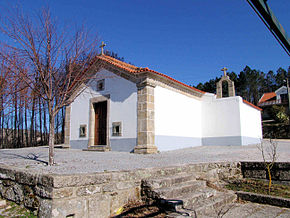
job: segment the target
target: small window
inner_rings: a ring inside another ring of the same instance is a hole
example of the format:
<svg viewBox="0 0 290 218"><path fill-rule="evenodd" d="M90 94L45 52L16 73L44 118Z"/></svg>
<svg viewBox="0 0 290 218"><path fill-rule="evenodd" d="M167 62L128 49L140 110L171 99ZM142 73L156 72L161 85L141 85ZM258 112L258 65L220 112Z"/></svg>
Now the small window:
<svg viewBox="0 0 290 218"><path fill-rule="evenodd" d="M97 91L103 91L105 87L105 80L103 79L98 81L97 82Z"/></svg>
<svg viewBox="0 0 290 218"><path fill-rule="evenodd" d="M80 127L79 131L80 129L79 133L79 137L86 137L86 125L80 125Z"/></svg>
<svg viewBox="0 0 290 218"><path fill-rule="evenodd" d="M122 135L121 122L113 122L112 125L112 135L115 136L121 136Z"/></svg>

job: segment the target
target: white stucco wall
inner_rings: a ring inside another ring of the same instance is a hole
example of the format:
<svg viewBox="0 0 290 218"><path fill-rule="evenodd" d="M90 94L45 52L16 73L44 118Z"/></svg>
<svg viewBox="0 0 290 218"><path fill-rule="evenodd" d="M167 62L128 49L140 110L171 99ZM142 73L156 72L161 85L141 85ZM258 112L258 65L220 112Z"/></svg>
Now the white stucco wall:
<svg viewBox="0 0 290 218"><path fill-rule="evenodd" d="M213 97L208 97L203 98L202 111L202 125L203 145L241 145L241 137L240 114L239 103L242 99L239 97L232 97L216 99L213 95Z"/></svg>
<svg viewBox="0 0 290 218"><path fill-rule="evenodd" d="M71 109L70 126L70 140L88 140L88 133L89 113L89 101L88 99L93 95L90 95L87 89L77 97L71 105ZM79 138L79 129L80 125L86 125L87 127L87 132L86 137L83 137Z"/></svg>
<svg viewBox="0 0 290 218"><path fill-rule="evenodd" d="M110 95L109 110L109 133L110 143L112 150L127 151L131 151L136 146L137 128L137 89L136 84L120 77L106 70L102 70L96 75L98 75L81 94L77 97L71 105L71 114L70 133L71 147L75 142L75 147L80 148L87 148L89 125L89 103L90 99L96 97L104 95ZM122 136L112 136L112 122L122 122ZM82 124L87 124L87 136L83 138L79 138L79 129ZM105 79L105 89L102 91L96 91L97 83L99 79Z"/></svg>
<svg viewBox="0 0 290 218"><path fill-rule="evenodd" d="M201 101L199 100L159 86L156 86L154 90L155 116L155 144L159 151L172 150L181 148L201 145L201 138L202 134L201 127Z"/></svg>
<svg viewBox="0 0 290 218"><path fill-rule="evenodd" d="M261 116L261 112L258 110L247 104L243 102L240 102L241 120L241 135L243 136L242 141L243 139L243 145L258 143L259 143L262 138L262 129Z"/></svg>
<svg viewBox="0 0 290 218"><path fill-rule="evenodd" d="M217 99L213 96L203 96L202 113L202 124L203 145L244 145L253 144L258 142L262 136L261 121L261 116L260 111L249 105L244 103L242 98L238 96Z"/></svg>
<svg viewBox="0 0 290 218"><path fill-rule="evenodd" d="M203 121L202 130L203 137L210 137L231 136L235 136L240 134L240 120L239 101L241 101L240 97L230 97L226 98L214 99L210 101L203 101L202 110Z"/></svg>

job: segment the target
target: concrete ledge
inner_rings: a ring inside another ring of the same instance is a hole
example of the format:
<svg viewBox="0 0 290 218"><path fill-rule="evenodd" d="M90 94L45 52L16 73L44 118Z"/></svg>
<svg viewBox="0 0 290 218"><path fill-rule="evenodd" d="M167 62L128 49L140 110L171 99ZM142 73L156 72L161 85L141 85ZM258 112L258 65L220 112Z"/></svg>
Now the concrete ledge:
<svg viewBox="0 0 290 218"><path fill-rule="evenodd" d="M237 191L239 192L236 192L238 199L254 202L256 203L267 204L275 206L284 207L290 208L290 199L279 197L267 195L257 194L256 193Z"/></svg>

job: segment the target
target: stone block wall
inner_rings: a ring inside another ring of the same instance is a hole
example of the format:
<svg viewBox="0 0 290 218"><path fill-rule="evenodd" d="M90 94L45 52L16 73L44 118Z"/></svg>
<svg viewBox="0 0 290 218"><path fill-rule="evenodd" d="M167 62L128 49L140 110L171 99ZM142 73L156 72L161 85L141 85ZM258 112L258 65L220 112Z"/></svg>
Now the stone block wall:
<svg viewBox="0 0 290 218"><path fill-rule="evenodd" d="M269 179L268 176L267 170L264 162L241 162L241 167L242 173L244 178L265 179ZM288 162L276 162L272 168L271 172L272 180L283 183L288 184L290 184L290 163Z"/></svg>
<svg viewBox="0 0 290 218"><path fill-rule="evenodd" d="M203 164L192 164L175 167L143 169L131 171L109 172L66 175L46 174L34 173L31 171L5 166L0 166L0 195L4 198L14 201L19 204L23 204L29 208L38 210L38 217L66 217L70 216L77 217L107 217L113 214L122 206L132 200L136 200L141 198L141 181L148 178L174 175L178 173L189 173L194 174L200 179L209 180L214 182L231 177L241 177L240 163L205 163Z"/></svg>

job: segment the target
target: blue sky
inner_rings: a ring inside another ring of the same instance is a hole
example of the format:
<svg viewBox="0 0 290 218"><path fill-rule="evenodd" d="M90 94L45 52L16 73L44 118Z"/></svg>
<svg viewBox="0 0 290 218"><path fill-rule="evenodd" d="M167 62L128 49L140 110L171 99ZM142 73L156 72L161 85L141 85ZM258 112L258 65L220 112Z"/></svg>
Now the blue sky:
<svg viewBox="0 0 290 218"><path fill-rule="evenodd" d="M140 67L147 67L168 75L187 84L194 85L222 75L221 68L225 66L231 71L238 73L246 66L266 72L272 70L276 71L280 67L287 69L290 64L290 58L274 38L249 5L246 0L111 0L51 0L47 1L35 0L10 1L2 0L0 6L15 5L18 1L26 11L31 13L40 8L48 2L54 15L60 23L85 23L93 32L97 32L100 39L107 44L106 49L114 51L126 60ZM270 7L288 34L290 34L290 0L267 0ZM0 10L4 10L2 6Z"/></svg>

